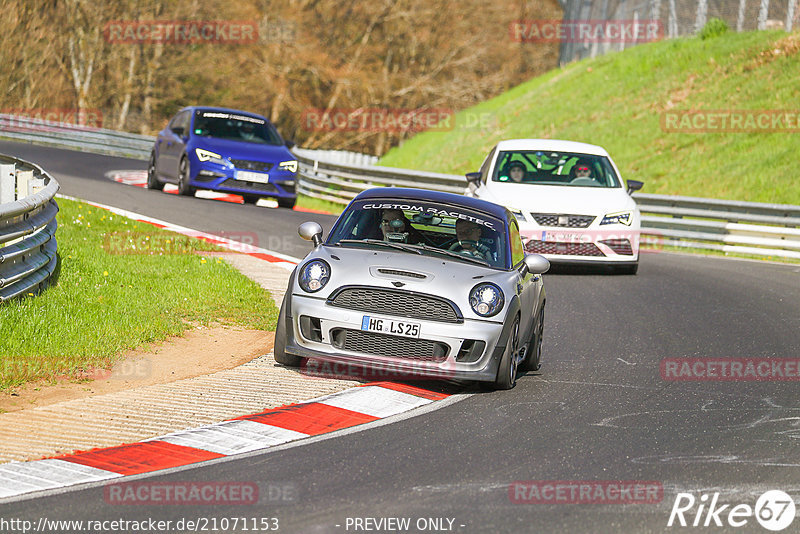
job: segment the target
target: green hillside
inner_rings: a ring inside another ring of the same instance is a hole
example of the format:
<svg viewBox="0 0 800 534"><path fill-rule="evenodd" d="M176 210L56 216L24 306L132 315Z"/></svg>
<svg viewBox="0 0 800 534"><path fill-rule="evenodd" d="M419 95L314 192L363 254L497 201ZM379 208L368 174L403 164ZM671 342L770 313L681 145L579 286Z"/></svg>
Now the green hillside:
<svg viewBox="0 0 800 534"><path fill-rule="evenodd" d="M567 139L601 145L609 151L625 177L645 181L643 192L795 204L800 204L800 129L797 124L800 113L800 32L764 31L738 34L731 32L704 40L697 37L669 40L636 46L624 51L578 62L525 82L504 94L457 114L453 130L423 132L386 154L380 165L459 174L477 170L486 154L498 140L513 138L539 138ZM785 110L794 113L793 132L677 133L663 131L661 121L663 112L694 110Z"/></svg>

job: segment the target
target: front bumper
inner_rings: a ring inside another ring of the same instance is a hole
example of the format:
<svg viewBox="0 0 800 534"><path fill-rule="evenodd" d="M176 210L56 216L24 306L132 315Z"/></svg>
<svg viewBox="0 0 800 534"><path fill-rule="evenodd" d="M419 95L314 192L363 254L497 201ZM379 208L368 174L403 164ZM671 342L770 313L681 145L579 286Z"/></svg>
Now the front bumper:
<svg viewBox="0 0 800 534"><path fill-rule="evenodd" d="M538 228L521 229L526 252L540 254L553 263L572 263L611 264L616 265L637 263L639 254L640 229L636 228L613 229L597 228Z"/></svg>
<svg viewBox="0 0 800 534"><path fill-rule="evenodd" d="M395 317L339 308L329 305L322 299L295 294L291 296L291 335L287 338L286 352L298 356L335 363L362 366L368 369L389 369L400 378L415 379L426 377L441 379L492 381L496 379L498 363L505 346L503 342L503 323L466 319L459 323L450 323ZM385 334L364 334L361 328L364 315L420 324L419 339ZM370 335L372 341L384 342L381 348L386 353L386 346L397 347L397 354L391 355L349 350L340 343L343 331L360 339ZM431 358L421 355L416 348L421 344L433 344L444 349L444 353ZM302 319L306 325L301 325L302 317L314 319L313 327L314 335L309 336L309 319ZM386 336L386 339L373 339L377 336Z"/></svg>
<svg viewBox="0 0 800 534"><path fill-rule="evenodd" d="M266 183L237 179L237 170L245 170L209 162L198 162L192 166L193 175L189 181L192 186L213 191L245 195L254 195L277 198L296 198L295 186L296 182L296 174L289 171L271 169L268 173L269 177Z"/></svg>

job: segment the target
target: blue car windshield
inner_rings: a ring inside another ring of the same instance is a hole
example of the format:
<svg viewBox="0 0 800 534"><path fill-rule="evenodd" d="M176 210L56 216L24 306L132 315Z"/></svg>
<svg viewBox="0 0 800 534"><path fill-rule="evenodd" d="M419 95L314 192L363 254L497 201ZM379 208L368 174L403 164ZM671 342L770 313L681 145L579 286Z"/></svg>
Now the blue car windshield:
<svg viewBox="0 0 800 534"><path fill-rule="evenodd" d="M283 141L273 126L263 119L239 114L206 110L198 110L195 114L192 131L194 135L199 136L259 144L274 145L282 145Z"/></svg>
<svg viewBox="0 0 800 534"><path fill-rule="evenodd" d="M506 269L509 263L507 234L504 222L491 216L460 206L453 206L414 200L367 200L353 203L340 218L327 240L326 245L351 246L405 250L413 253L430 254Z"/></svg>

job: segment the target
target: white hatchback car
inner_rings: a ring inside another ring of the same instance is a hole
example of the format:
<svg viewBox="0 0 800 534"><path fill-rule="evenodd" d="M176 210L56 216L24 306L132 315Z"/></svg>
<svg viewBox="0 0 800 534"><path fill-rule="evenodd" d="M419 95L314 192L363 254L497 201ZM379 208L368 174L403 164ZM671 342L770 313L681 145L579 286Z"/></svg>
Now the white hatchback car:
<svg viewBox="0 0 800 534"><path fill-rule="evenodd" d="M598 146L568 141L539 139L502 140L490 151L479 171L467 174L468 186L466 194L508 207L517 217L527 253L542 254L553 263L584 263L613 265L618 272L635 274L638 268L640 225L640 213L630 193L641 189L643 182L627 179L627 187L623 186L619 171L607 152Z"/></svg>

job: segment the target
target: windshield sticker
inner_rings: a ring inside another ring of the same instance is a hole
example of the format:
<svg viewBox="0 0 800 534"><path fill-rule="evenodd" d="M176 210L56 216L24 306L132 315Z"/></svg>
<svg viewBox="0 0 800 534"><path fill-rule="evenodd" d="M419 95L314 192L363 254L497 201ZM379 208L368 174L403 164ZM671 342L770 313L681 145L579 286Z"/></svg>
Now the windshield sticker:
<svg viewBox="0 0 800 534"><path fill-rule="evenodd" d="M429 214L433 216L445 217L466 220L493 230L496 228L492 222L464 213L442 209L435 207L426 207L419 205L392 203L382 203L378 204L366 203L360 209L369 210L375 209L378 210L391 210L414 211Z"/></svg>
<svg viewBox="0 0 800 534"><path fill-rule="evenodd" d="M252 117L245 116L225 113L213 112L203 112L202 116L206 117L239 120L248 122L252 122L258 124L265 124L264 120Z"/></svg>

